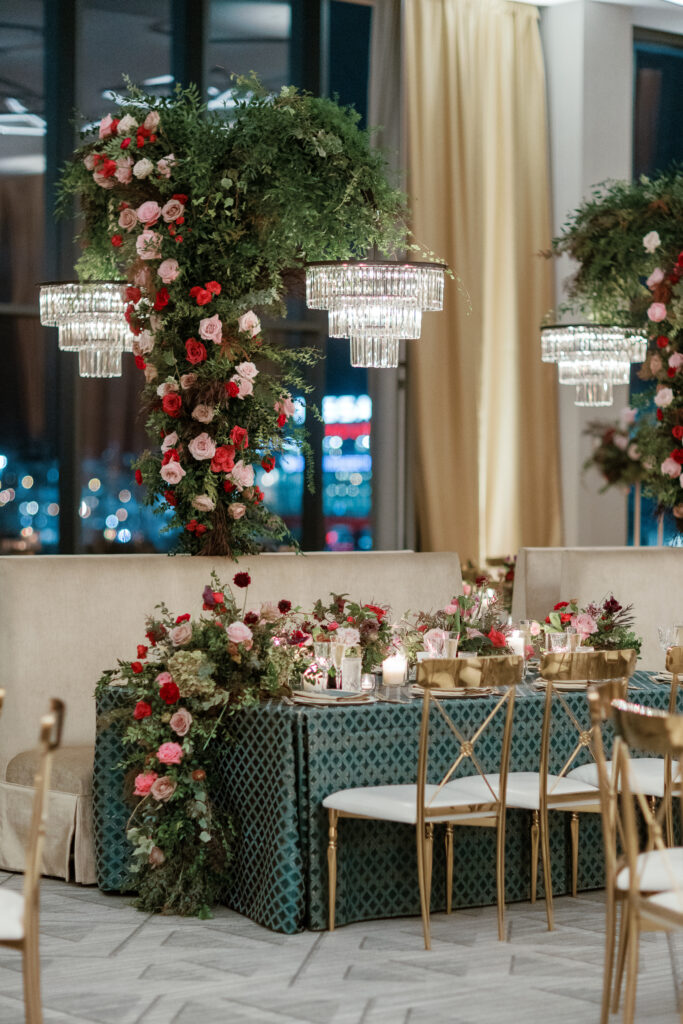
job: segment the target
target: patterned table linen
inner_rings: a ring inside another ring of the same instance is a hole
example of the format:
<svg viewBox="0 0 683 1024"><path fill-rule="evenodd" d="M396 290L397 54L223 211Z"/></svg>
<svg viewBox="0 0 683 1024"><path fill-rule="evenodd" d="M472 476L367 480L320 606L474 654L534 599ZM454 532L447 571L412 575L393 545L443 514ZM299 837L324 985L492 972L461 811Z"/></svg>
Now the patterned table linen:
<svg viewBox="0 0 683 1024"><path fill-rule="evenodd" d="M224 903L262 925L287 934L327 927L327 814L321 802L328 793L351 786L414 782L421 702L402 705L378 703L367 706L320 708L268 703L235 716L236 742L225 745L221 760L221 783L215 796L233 813L238 832L233 880ZM419 914L414 830L401 824L343 819L339 828L337 924L374 918ZM106 715L124 702L126 692L114 687L98 703L98 713L108 725L98 730L95 759L94 804L98 884L104 891L131 891L132 885L128 870L130 851L124 832L131 808L123 799L121 726ZM495 831L458 826L455 833L454 908L495 903ZM510 770L537 769L544 694L522 685L516 702ZM529 814L512 810L507 816L506 885L508 901L528 899L530 871ZM601 831L598 815L581 815L579 889L599 888L603 883ZM551 814L551 849L554 891L559 894L570 890L569 815ZM492 698L447 700L443 705L462 732L470 734L496 700ZM430 744L430 777L437 777L451 761L454 749L451 731L436 718ZM630 697L652 707L667 708L670 687L654 682L648 673L635 673ZM442 826L435 828L432 908L438 911L445 907L445 864ZM558 712L551 770L560 768L574 747L576 734ZM484 770L496 771L499 751L501 725L475 747ZM569 693L564 696L578 719L587 723L585 694Z"/></svg>

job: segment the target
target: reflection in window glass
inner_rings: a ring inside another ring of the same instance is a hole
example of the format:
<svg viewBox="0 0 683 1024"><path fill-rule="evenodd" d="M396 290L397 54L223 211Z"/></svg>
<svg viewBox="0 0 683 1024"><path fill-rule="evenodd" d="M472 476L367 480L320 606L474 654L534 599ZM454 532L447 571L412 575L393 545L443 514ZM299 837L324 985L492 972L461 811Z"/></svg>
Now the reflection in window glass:
<svg viewBox="0 0 683 1024"><path fill-rule="evenodd" d="M281 87L289 83L291 8L289 2L272 2L257 0L211 0L209 11L209 38L206 61L206 79L210 106L215 108L230 107L231 100L232 74L245 74L255 71L268 91L279 92Z"/></svg>

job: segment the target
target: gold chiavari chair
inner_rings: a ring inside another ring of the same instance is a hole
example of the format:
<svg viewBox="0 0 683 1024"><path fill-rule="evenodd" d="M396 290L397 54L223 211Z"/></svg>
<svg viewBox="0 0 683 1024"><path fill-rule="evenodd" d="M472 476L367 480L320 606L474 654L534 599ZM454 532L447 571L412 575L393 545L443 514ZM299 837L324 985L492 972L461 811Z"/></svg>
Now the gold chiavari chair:
<svg viewBox="0 0 683 1024"><path fill-rule="evenodd" d="M445 823L451 837L447 868L452 879L452 828L459 824L496 828L496 872L499 939L504 940L504 914L505 790L509 762L515 689L522 676L523 660L517 656L502 657L425 661L420 664L418 679L424 693L419 740L416 784L348 788L329 795L323 802L329 813L328 865L329 869L329 928L333 931L335 923L338 823L341 818L362 818L406 823L416 829L418 879L425 948L431 949L430 916L433 834L435 823ZM446 713L432 690L459 688L475 690L491 687L498 691L494 708L481 716L482 720L470 737L466 735ZM428 783L429 729L432 716L441 716L455 739L457 754L438 784ZM475 748L484 733L503 716L503 727L498 782L495 792L481 766ZM455 779L454 774L466 763L472 773ZM449 910L452 891L449 887Z"/></svg>
<svg viewBox="0 0 683 1024"><path fill-rule="evenodd" d="M42 1024L43 1019L41 1006L39 944L39 887L46 818L46 795L49 787L52 753L60 746L64 712L64 704L59 700L52 699L50 713L41 718L39 738L40 760L35 780L35 792L25 870L23 894L0 888L0 945L22 952L26 1024Z"/></svg>
<svg viewBox="0 0 683 1024"><path fill-rule="evenodd" d="M539 846L543 869L548 930L553 930L554 923L548 816L552 810L571 814L570 826L572 853L572 894L576 896L577 886L579 843L579 813L601 813L597 778L592 784L572 776L572 766L583 751L589 752L593 761L592 730L584 727L565 698L563 687L568 686L572 689L588 688L591 682L615 678L628 678L635 669L636 651L602 651L598 652L565 652L542 654L540 670L546 689L540 748L539 772L509 772L507 794L507 807L532 811L531 842L531 901L535 903ZM551 740L554 716L576 732L575 746L558 773L550 773Z"/></svg>
<svg viewBox="0 0 683 1024"><path fill-rule="evenodd" d="M621 741L616 751L618 780L621 793L621 828L628 885L626 909L622 927L627 965L627 978L623 1015L624 1023L632 1024L635 1012L640 934L644 931L671 931L683 929L683 867L679 855L680 849L667 847L664 840L661 815L655 815L645 796L639 791L628 749L656 754L678 761L683 755L683 717L618 700L612 704L615 729ZM652 893L646 877L654 862L661 878L658 891ZM645 850L641 850L640 830L637 809L646 828ZM618 966L617 986L621 982ZM679 795L682 787L676 785Z"/></svg>

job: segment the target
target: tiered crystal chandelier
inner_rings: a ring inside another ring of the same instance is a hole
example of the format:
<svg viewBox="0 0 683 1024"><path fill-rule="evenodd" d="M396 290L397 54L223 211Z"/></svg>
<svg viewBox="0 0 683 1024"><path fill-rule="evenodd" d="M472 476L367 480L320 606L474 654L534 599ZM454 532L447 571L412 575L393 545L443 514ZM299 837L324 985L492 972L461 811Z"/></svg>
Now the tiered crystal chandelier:
<svg viewBox="0 0 683 1024"><path fill-rule="evenodd" d="M541 327L542 361L558 363L559 383L576 387L575 405L588 407L611 406L613 401L613 385L629 383L631 362L641 362L646 357L647 337L637 329L596 324L554 324Z"/></svg>
<svg viewBox="0 0 683 1024"><path fill-rule="evenodd" d="M125 320L125 283L108 281L83 283L75 282L42 284L40 294L40 317L42 325L57 327L59 331L59 350L79 353L79 376L104 378L122 376L122 351L132 351L133 337Z"/></svg>
<svg viewBox="0 0 683 1024"><path fill-rule="evenodd" d="M420 338L422 311L442 311L445 265L438 263L408 263L369 260L365 261L319 262L309 264L306 269L306 300L309 308L329 310L329 337L350 339L351 366L390 368L399 366L399 340Z"/></svg>

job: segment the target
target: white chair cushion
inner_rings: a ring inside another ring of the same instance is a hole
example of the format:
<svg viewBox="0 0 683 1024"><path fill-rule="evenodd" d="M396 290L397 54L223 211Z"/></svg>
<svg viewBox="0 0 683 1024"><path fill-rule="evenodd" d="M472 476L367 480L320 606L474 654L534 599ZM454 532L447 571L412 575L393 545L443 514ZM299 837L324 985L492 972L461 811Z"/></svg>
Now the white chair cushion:
<svg viewBox="0 0 683 1024"><path fill-rule="evenodd" d="M538 772L510 772L508 776L506 802L507 808L537 810L540 806L540 777ZM549 805L552 805L552 796L557 795L575 795L578 802L597 802L598 796L596 788L578 780L549 775L547 778L548 784ZM489 774L487 778L494 792L498 792L499 774Z"/></svg>
<svg viewBox="0 0 683 1024"><path fill-rule="evenodd" d="M683 928L683 891L675 891L670 891L662 892L641 901L640 906L640 912L643 916L652 918L660 923L664 923L664 921L656 912L658 907L680 915L682 919L679 927ZM667 921L666 923L672 928L676 928L676 924ZM650 909L652 913L647 913Z"/></svg>
<svg viewBox="0 0 683 1024"><path fill-rule="evenodd" d="M415 824L417 819L417 785L388 785L384 786L352 788L335 792L323 799L323 806L347 813L375 819ZM431 809L465 804L491 802L492 798L488 789L485 797L477 796L469 777L449 783L439 793L437 785L426 785L425 790L425 803ZM428 817L433 822L469 819L490 816L490 812L469 812Z"/></svg>
<svg viewBox="0 0 683 1024"><path fill-rule="evenodd" d="M21 940L24 935L23 917L24 913L24 900L23 893L18 893L0 886L0 940Z"/></svg>
<svg viewBox="0 0 683 1024"><path fill-rule="evenodd" d="M641 892L661 892L672 889L676 880L679 880L683 889L683 847L674 847L666 850L653 850L642 853L638 856L638 871L639 883ZM629 889L629 867L624 867L618 872L616 881L617 889L623 892Z"/></svg>
<svg viewBox="0 0 683 1024"><path fill-rule="evenodd" d="M634 758L630 759L632 787L638 792L661 798L664 794L664 758L647 757L649 758ZM597 765L594 762L582 765L568 772L567 777L577 779L594 786L598 787L598 780ZM612 761L607 761L606 766L608 774L612 774ZM672 764L672 777L674 768Z"/></svg>

